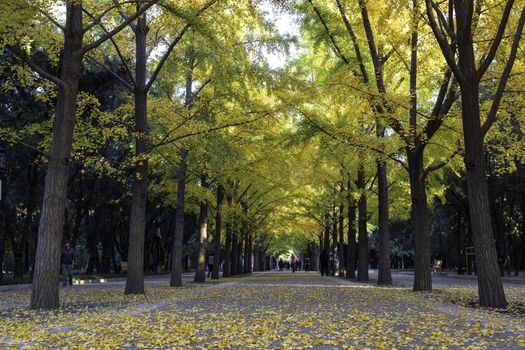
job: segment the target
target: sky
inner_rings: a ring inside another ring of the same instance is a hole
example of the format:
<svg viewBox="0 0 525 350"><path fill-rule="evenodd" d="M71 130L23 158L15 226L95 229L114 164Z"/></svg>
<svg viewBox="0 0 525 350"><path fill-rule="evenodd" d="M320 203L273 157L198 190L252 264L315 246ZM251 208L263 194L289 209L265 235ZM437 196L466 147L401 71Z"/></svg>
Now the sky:
<svg viewBox="0 0 525 350"><path fill-rule="evenodd" d="M261 3L260 7L265 13L266 19L274 23L279 34L299 37L300 33L298 20L296 16L282 11L276 11L270 1L266 0ZM270 67L274 69L281 68L286 64L286 62L294 58L298 53L298 48L291 44L289 55L288 57L285 52L275 53L268 52L266 53Z"/></svg>

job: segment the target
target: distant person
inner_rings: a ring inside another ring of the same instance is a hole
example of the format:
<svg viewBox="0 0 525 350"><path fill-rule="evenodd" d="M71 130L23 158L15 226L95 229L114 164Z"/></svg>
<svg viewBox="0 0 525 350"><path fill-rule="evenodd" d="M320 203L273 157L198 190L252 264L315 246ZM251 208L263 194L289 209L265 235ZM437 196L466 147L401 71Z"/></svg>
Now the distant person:
<svg viewBox="0 0 525 350"><path fill-rule="evenodd" d="M308 256L306 258L305 256L304 263L304 271L307 272L310 270L310 260Z"/></svg>
<svg viewBox="0 0 525 350"><path fill-rule="evenodd" d="M208 266L208 272L207 277L210 277L214 267L214 255L213 253L208 256L207 264Z"/></svg>
<svg viewBox="0 0 525 350"><path fill-rule="evenodd" d="M291 266L293 274L296 271L297 263L295 256L292 255L291 262Z"/></svg>
<svg viewBox="0 0 525 350"><path fill-rule="evenodd" d="M73 276L72 274L75 257L75 249L71 248L69 243L65 243L65 247L62 251L61 256L61 262L63 278L63 286L66 286L68 281L71 287L73 280Z"/></svg>
<svg viewBox="0 0 525 350"><path fill-rule="evenodd" d="M187 253L184 257L183 262L184 260L184 270L185 272L189 272L189 257Z"/></svg>
<svg viewBox="0 0 525 350"><path fill-rule="evenodd" d="M321 274L322 276L327 275L328 275L329 257L325 250L323 249L321 254L320 255L320 260Z"/></svg>
<svg viewBox="0 0 525 350"><path fill-rule="evenodd" d="M279 271L283 271L284 269L284 262L282 258L280 258L278 263L279 269Z"/></svg>

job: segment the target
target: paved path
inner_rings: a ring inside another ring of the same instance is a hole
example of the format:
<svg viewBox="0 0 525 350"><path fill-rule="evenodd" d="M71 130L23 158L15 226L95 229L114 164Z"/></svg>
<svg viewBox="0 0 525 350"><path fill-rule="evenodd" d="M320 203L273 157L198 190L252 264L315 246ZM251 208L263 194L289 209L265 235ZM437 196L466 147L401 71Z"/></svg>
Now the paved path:
<svg viewBox="0 0 525 350"><path fill-rule="evenodd" d="M265 272L246 277L223 279L221 283L187 284L182 288L168 288L168 276L146 277L146 295L125 297L122 293L124 281L116 280L103 284L61 289L62 309L58 312L33 312L26 309L30 291L26 289L0 293L0 348L105 348L110 349L227 348L242 349L280 348L300 349L371 348L400 349L423 348L465 348L469 346L491 349L525 349L525 323L523 317L489 310L458 306L446 301L447 283L456 283L459 279L443 276L434 279L434 285L443 283L444 293L414 293L404 286L381 288L371 283L355 283L340 278L322 277L318 273ZM525 298L524 285L508 286L509 296L518 300ZM452 290L461 293L475 293L475 288L462 279L460 288ZM398 280L411 282L410 276L401 274Z"/></svg>
<svg viewBox="0 0 525 350"><path fill-rule="evenodd" d="M434 286L449 286L454 287L477 286L477 277L474 275L460 275L450 272L444 272L442 273L436 273L432 275L433 283ZM73 288L92 288L125 286L125 278L121 277L117 278L110 278L104 283L95 283L91 284L74 286ZM393 272L392 275L394 284L398 286L403 286L410 287L413 283L413 272L408 271L406 272ZM150 275L145 277L145 285L150 287L157 286L165 286L169 284L169 275ZM521 287L525 288L525 274L523 273L519 276L506 276L502 278L504 286ZM16 290L26 290L31 288L31 284L22 284L18 285L6 285L0 286L0 292ZM276 272L278 271L268 271L266 272L254 272L253 276L264 275L279 275L290 274L290 271ZM370 283L375 283L377 279L377 274L375 270L370 270ZM193 279L195 273L185 273L181 276L188 282ZM319 272L297 272L301 274L316 276Z"/></svg>

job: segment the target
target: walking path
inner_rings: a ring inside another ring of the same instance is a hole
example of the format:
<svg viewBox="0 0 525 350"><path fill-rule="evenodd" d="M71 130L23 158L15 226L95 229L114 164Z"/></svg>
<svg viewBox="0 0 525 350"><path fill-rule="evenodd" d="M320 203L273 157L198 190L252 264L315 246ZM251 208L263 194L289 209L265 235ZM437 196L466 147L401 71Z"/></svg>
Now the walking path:
<svg viewBox="0 0 525 350"><path fill-rule="evenodd" d="M221 279L221 283L194 284L189 277L183 288L168 288L166 276L146 278L147 295L127 296L122 295L124 281L115 281L105 284L82 286L61 289L62 309L58 312L35 312L27 310L30 290L26 289L0 292L0 348L105 348L109 349L164 348L233 348L238 349L287 348L292 349L311 348L320 349L353 348L407 349L412 348L456 348L519 349L525 347L525 317L515 314L463 306L446 302L450 291L459 291L461 297L476 291L471 279L459 279L442 276L433 278L437 291L432 293L414 293L404 285L403 273L393 278L402 282L396 287L380 288L371 283L357 283L334 277L321 277L318 273L265 272L246 277ZM525 285L517 283L507 286L507 294L513 303L525 299ZM409 283L411 276L404 275Z"/></svg>

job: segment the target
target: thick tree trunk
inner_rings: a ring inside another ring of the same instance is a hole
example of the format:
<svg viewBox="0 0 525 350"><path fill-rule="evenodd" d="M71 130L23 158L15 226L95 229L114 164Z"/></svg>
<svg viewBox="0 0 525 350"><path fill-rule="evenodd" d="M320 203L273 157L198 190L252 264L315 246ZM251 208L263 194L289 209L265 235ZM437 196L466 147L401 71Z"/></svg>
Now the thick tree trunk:
<svg viewBox="0 0 525 350"><path fill-rule="evenodd" d="M348 203L348 242L347 249L346 272L346 278L351 279L355 279L356 275L355 274L356 250L356 235L355 224L356 212L355 203L350 192L350 186L348 186L348 193L347 197Z"/></svg>
<svg viewBox="0 0 525 350"><path fill-rule="evenodd" d="M212 279L219 279L220 269L220 263L221 259L220 252L221 232L222 226L222 217L221 212L222 208L222 204L224 197L224 189L222 185L217 186L217 209L215 219L215 224L214 247L214 265L212 273Z"/></svg>
<svg viewBox="0 0 525 350"><path fill-rule="evenodd" d="M369 281L368 268L369 258L368 243L367 220L367 206L365 173L364 169L361 163L358 170L358 177L357 186L360 193L358 204L358 272L357 281Z"/></svg>
<svg viewBox="0 0 525 350"><path fill-rule="evenodd" d="M337 260L338 254L337 250L338 244L338 236L337 231L338 217L336 208L335 204L333 209L332 226L332 243L330 251L331 253L331 259L330 264L331 276L335 276L337 269Z"/></svg>
<svg viewBox="0 0 525 350"><path fill-rule="evenodd" d="M40 219L35 266L33 278L30 309L57 309L59 305L59 273L62 231L64 223L64 213L67 195L67 185L76 110L76 103L82 63L82 44L83 38L82 15L82 2L67 2L66 21L61 66L61 80L65 82L68 87L60 86L58 90L52 141L48 166L45 182L44 195Z"/></svg>
<svg viewBox="0 0 525 350"><path fill-rule="evenodd" d="M183 240L184 218L185 181L186 177L187 161L186 161L188 152L186 148L181 148L180 153L180 161L177 176L177 189L176 208L175 231L173 239L172 262L170 282L170 286L174 287L178 287L182 286L182 248Z"/></svg>
<svg viewBox="0 0 525 350"><path fill-rule="evenodd" d="M29 271L29 243L30 235L33 231L33 216L36 205L36 188L37 184L36 177L36 166L30 165L27 172L27 179L28 185L27 199L26 214L22 231L22 237L20 247L21 258L22 260L19 264L15 264L15 277L20 277ZM33 234L30 236L34 236L34 232Z"/></svg>
<svg viewBox="0 0 525 350"><path fill-rule="evenodd" d="M252 235L248 232L247 232L245 237L245 243L244 260L243 273L246 274L251 274L252 272Z"/></svg>
<svg viewBox="0 0 525 350"><path fill-rule="evenodd" d="M414 150L407 150L411 196L411 213L415 239L415 270L413 291L428 291L432 290L431 266L431 257L429 227L429 220L426 191L425 176L423 165L423 151L419 149Z"/></svg>
<svg viewBox="0 0 525 350"><path fill-rule="evenodd" d="M205 282L206 272L206 255L207 233L208 206L206 199L202 199L200 202L199 227L199 238L198 236L199 246L197 260L197 267L194 279L194 282ZM209 185L205 176L201 176L201 184L202 188L207 189Z"/></svg>
<svg viewBox="0 0 525 350"><path fill-rule="evenodd" d="M318 263L318 259L320 252L321 245L315 244L314 242L313 255L309 256L310 260L310 271L318 271L319 269Z"/></svg>
<svg viewBox="0 0 525 350"><path fill-rule="evenodd" d="M133 192L131 206L129 243L128 252L128 269L125 290L125 294L140 294L144 293L144 255L146 211L148 178L148 162L147 158L148 148L147 144L148 140L149 129L147 123L147 102L146 79L147 49L146 39L149 28L148 28L145 15L143 15L137 20L137 24L132 27L135 33L136 45L136 70L135 74L136 88L134 93L135 101L135 128L136 146L135 155L137 159L135 165L135 173L133 179L132 188Z"/></svg>
<svg viewBox="0 0 525 350"><path fill-rule="evenodd" d="M521 212L522 218L521 222L522 224L521 228L521 232L518 244L518 247L516 247L515 271L514 274L515 276L519 276L519 272L521 267L523 257L525 249L525 193L521 193Z"/></svg>
<svg viewBox="0 0 525 350"><path fill-rule="evenodd" d="M378 194L378 231L379 247L378 276L377 285L391 285L392 281L390 263L390 241L389 218L388 186L387 179L387 171L385 161L377 161L377 168Z"/></svg>
<svg viewBox="0 0 525 350"><path fill-rule="evenodd" d="M232 258L231 260L232 248L232 229L231 218L228 218L225 227L226 234L225 247L224 255L223 272L223 277L229 277L232 271L231 266ZM232 197L228 196L227 200L229 205L231 203L231 198Z"/></svg>
<svg viewBox="0 0 525 350"><path fill-rule="evenodd" d="M338 247L337 249L338 253L338 258L339 262L338 266L339 274L340 277L344 277L345 267L344 241L344 204L340 204L339 209L339 221L338 234L339 232Z"/></svg>
<svg viewBox="0 0 525 350"><path fill-rule="evenodd" d="M499 271L497 256L491 221L487 181L485 171L485 163L483 155L483 139L480 124L479 91L476 83L461 83L462 112L465 152L465 164L467 171L467 183L470 215L478 277L478 289L481 305L491 307L506 307L506 301Z"/></svg>
<svg viewBox="0 0 525 350"><path fill-rule="evenodd" d="M3 201L0 201L0 280L2 280L3 276L3 269L2 269L4 258L5 245L6 237L5 216L4 211Z"/></svg>
<svg viewBox="0 0 525 350"><path fill-rule="evenodd" d="M247 238L245 234L244 229L240 232L240 239L238 242L238 247L237 245L238 250L237 255L238 259L237 264L237 274L243 274L244 270L244 266L245 260L244 262L245 255L244 248L245 250L246 242Z"/></svg>
<svg viewBox="0 0 525 350"><path fill-rule="evenodd" d="M456 215L456 221L457 221L455 230L457 263L456 261L458 272L461 276L465 271L465 257L464 253L465 247L465 237L462 222L462 216L459 212Z"/></svg>
<svg viewBox="0 0 525 350"><path fill-rule="evenodd" d="M235 221L232 225L232 245L231 258L230 271L230 275L237 275L238 273L238 267L239 239L238 225Z"/></svg>
<svg viewBox="0 0 525 350"><path fill-rule="evenodd" d="M327 212L325 215L325 225L324 236L323 249L329 257L330 253L330 216ZM328 258L327 274L330 275L331 273L330 269L331 267L330 258Z"/></svg>

